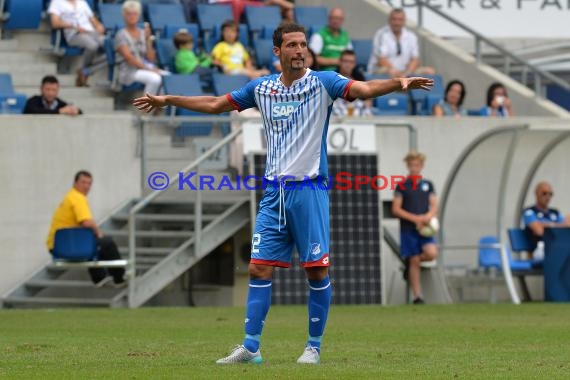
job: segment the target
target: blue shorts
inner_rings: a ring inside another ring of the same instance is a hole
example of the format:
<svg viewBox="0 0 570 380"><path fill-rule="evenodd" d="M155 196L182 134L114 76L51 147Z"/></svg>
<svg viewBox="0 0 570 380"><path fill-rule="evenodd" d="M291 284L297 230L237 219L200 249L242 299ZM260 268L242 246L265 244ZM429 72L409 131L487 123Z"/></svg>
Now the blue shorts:
<svg viewBox="0 0 570 380"><path fill-rule="evenodd" d="M435 244L435 239L432 237L425 237L421 236L417 230L413 229L404 229L400 231L400 255L405 258L407 258L421 254L423 250L423 246L427 244Z"/></svg>
<svg viewBox="0 0 570 380"><path fill-rule="evenodd" d="M282 267L290 267L291 263L293 247L296 246L299 256L301 267L325 267L329 265L330 228L329 213L329 197L324 185L319 187L317 179L310 180L289 182L280 189L278 185L268 185L260 203L252 240L251 263Z"/></svg>

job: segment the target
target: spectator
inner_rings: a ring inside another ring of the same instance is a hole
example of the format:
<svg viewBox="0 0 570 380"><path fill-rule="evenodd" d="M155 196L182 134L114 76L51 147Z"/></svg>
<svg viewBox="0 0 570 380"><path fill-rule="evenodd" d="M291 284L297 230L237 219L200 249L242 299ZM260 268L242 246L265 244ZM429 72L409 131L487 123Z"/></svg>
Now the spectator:
<svg viewBox="0 0 570 380"><path fill-rule="evenodd" d="M480 113L481 116L490 116L507 117L514 116L514 112L512 110L512 104L510 99L509 99L507 91L503 84L496 82L489 86L487 93L487 105L481 108Z"/></svg>
<svg viewBox="0 0 570 380"><path fill-rule="evenodd" d="M458 80L451 80L448 84L445 90L444 99L434 106L432 112L435 117L449 116L454 116L457 118L467 115L467 111L462 107L466 94L465 84Z"/></svg>
<svg viewBox="0 0 570 380"><path fill-rule="evenodd" d="M564 217L557 209L549 208L550 202L554 194L552 187L548 182L542 181L537 184L535 190L535 205L523 209L523 221L526 233L533 243L533 250L537 247L538 243L542 242L545 228L550 227L563 227L570 226L570 216ZM539 259L542 257L534 257Z"/></svg>
<svg viewBox="0 0 570 380"><path fill-rule="evenodd" d="M343 30L342 27L344 20L344 12L341 8L335 7L329 11L328 25L312 35L310 41L309 46L315 53L317 57L317 62L322 70L336 71L339 64L339 59L342 52L347 49L352 50L353 48L351 40L347 31Z"/></svg>
<svg viewBox="0 0 570 380"><path fill-rule="evenodd" d="M119 60L118 83L122 85L130 85L135 82L140 82L145 84L144 92L155 95L157 95L162 84L162 75L169 75L169 72L158 68L155 64L156 54L152 44L153 38L150 27L146 22L144 30L138 27L138 25L142 10L142 6L138 1L132 0L127 0L122 7L122 11L125 24L124 28L118 31L115 37L115 48L122 59Z"/></svg>
<svg viewBox="0 0 570 380"><path fill-rule="evenodd" d="M190 74L194 72L201 74L205 74L206 72L210 72L209 68L212 62L209 56L205 55L196 56L193 50L194 48L193 35L185 31L180 31L174 35L173 40L174 44L177 49L177 52L175 58L175 67L177 72L181 74Z"/></svg>
<svg viewBox="0 0 570 380"><path fill-rule="evenodd" d="M66 41L69 46L76 46L84 49L83 60L81 67L77 72L76 86L87 86L88 78L94 71L106 65L105 57L102 53L98 58L99 51L103 46L105 38L105 28L94 15L88 3L84 0L53 0L48 9L52 28L57 29L64 29L64 36Z"/></svg>
<svg viewBox="0 0 570 380"><path fill-rule="evenodd" d="M370 99L363 100L357 99L351 102L341 98L333 103L333 115L338 116L368 116L372 115L372 100ZM364 76L357 67L357 61L355 52L351 50L346 50L341 53L338 72L345 77L356 80L361 81L365 80Z"/></svg>
<svg viewBox="0 0 570 380"><path fill-rule="evenodd" d="M238 24L232 20L227 20L222 25L222 39L214 47L211 54L215 65L220 66L225 74L234 75L245 75L252 79L269 74L268 69L262 69L258 70L254 68L251 59L244 46L238 40Z"/></svg>
<svg viewBox="0 0 570 380"><path fill-rule="evenodd" d="M432 218L436 216L438 209L438 205L433 184L423 177L419 180L408 177L401 187L396 187L392 207L392 213L400 219L400 252L406 263L406 273L414 298L413 304L423 304L420 279L420 266L422 262L435 260L438 252L434 237L425 237L419 234L418 230L429 223ZM425 162L425 156L417 152L410 152L404 159L409 171L409 176L420 176Z"/></svg>
<svg viewBox="0 0 570 380"><path fill-rule="evenodd" d="M42 79L40 91L42 95L37 95L32 97L27 100L23 113L26 114L58 114L75 116L83 113L80 109L58 98L59 88L59 83L56 77L49 74Z"/></svg>
<svg viewBox="0 0 570 380"><path fill-rule="evenodd" d="M53 216L47 240L48 251L53 252L55 234L57 230L67 228L83 227L92 229L97 239L98 260L116 260L120 259L120 255L116 245L111 238L105 237L94 221L92 216L87 197L92 184L92 176L89 172L81 170L75 175L74 184L72 188L65 196L62 202L60 203ZM115 268L107 270L103 268L90 268L89 273L94 284L99 287L105 284L111 279L107 273L111 275L116 285L121 285L125 283L124 276L125 272L123 268Z"/></svg>
<svg viewBox="0 0 570 380"><path fill-rule="evenodd" d="M389 17L389 25L379 29L374 35L372 53L368 65L368 71L371 73L386 73L393 77L403 77L415 74L433 75L436 71L430 67L420 67L418 39L416 35L405 27L406 21L406 15L403 9L398 8L391 11Z"/></svg>

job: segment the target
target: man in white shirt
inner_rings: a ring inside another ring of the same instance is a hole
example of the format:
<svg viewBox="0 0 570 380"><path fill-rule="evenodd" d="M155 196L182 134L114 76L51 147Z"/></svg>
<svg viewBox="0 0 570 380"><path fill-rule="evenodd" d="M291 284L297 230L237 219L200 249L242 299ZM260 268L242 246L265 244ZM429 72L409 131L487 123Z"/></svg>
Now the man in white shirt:
<svg viewBox="0 0 570 380"><path fill-rule="evenodd" d="M406 19L405 13L402 9L398 8L391 11L389 18L389 25L379 29L375 34L373 41L373 50L368 65L368 72L373 73L387 73L392 77L404 77L413 74L433 75L436 71L431 67L420 67L418 40L416 35L405 27Z"/></svg>
<svg viewBox="0 0 570 380"><path fill-rule="evenodd" d="M88 4L85 0L53 0L48 8L51 24L54 29L64 29L64 35L68 45L84 48L83 63L81 69L78 70L76 84L78 86L87 86L87 78L95 69L93 66L98 54L99 49L103 47L105 36L105 27L97 20Z"/></svg>

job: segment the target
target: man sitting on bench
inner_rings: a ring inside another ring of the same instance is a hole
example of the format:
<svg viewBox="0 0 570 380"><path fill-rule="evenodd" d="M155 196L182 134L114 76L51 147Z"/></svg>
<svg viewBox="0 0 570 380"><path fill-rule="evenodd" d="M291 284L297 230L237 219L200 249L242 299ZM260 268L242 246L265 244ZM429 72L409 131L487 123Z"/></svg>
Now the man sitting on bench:
<svg viewBox="0 0 570 380"><path fill-rule="evenodd" d="M97 253L99 260L120 260L120 255L118 249L114 241L109 237L104 237L101 231L93 219L90 209L87 197L92 184L92 175L86 171L79 171L75 176L73 187L65 196L53 215L50 229L47 240L48 251L52 252L54 245L54 238L57 230L65 228L83 227L92 229L97 239ZM94 284L98 287L103 286L113 278L115 286L122 286L125 282L124 276L125 272L124 268L89 268L89 273Z"/></svg>
<svg viewBox="0 0 570 380"><path fill-rule="evenodd" d="M536 204L523 210L523 219L527 235L535 247L543 240L544 230L547 227L565 227L570 226L570 216L565 219L563 215L557 209L549 208L550 202L553 196L553 190L551 185L545 181L537 183L535 190ZM534 257L534 253L532 258L541 259L541 257ZM537 256L540 253L536 252Z"/></svg>

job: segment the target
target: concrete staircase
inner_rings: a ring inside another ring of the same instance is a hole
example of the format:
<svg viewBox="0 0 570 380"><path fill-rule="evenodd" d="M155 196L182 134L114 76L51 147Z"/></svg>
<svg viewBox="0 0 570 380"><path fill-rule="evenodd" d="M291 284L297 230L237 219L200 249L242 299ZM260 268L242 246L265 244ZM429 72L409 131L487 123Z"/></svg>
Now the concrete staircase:
<svg viewBox="0 0 570 380"><path fill-rule="evenodd" d="M197 251L194 247L195 241L194 201L165 196L150 204L137 216L136 249L136 279L134 285L134 299L130 304L134 306L141 306L188 270L219 245L249 223L249 194L240 193L236 194L204 194L201 246ZM117 289L111 284L98 289L91 283L84 268L75 269L66 269L58 268L50 264L40 270L23 283L3 300L3 306L9 308L53 307L128 307L128 288ZM128 211L138 201L133 199L100 224L106 236L113 237L123 258L128 258Z"/></svg>

